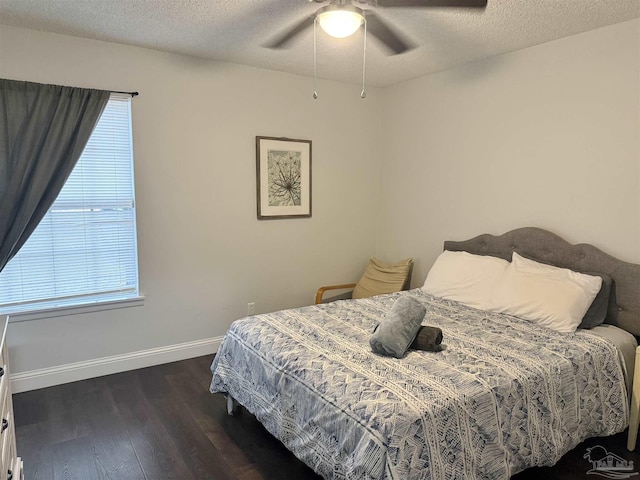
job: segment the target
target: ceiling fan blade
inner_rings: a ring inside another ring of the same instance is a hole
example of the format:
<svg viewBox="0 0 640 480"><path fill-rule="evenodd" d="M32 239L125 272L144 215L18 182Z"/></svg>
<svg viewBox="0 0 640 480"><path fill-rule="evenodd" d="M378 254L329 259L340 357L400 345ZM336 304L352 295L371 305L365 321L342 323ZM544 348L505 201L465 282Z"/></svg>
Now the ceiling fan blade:
<svg viewBox="0 0 640 480"><path fill-rule="evenodd" d="M403 40L377 17L373 12L368 12L366 17L367 27L367 32L371 34L377 38L392 51L394 55L403 53L414 48L414 46L409 44Z"/></svg>
<svg viewBox="0 0 640 480"><path fill-rule="evenodd" d="M304 30L312 26L314 22L314 16L311 16L304 19L290 28L263 45L265 47L275 49L286 48L289 43Z"/></svg>
<svg viewBox="0 0 640 480"><path fill-rule="evenodd" d="M487 5L487 0L377 0L377 5L383 7L443 7L466 8L485 8Z"/></svg>

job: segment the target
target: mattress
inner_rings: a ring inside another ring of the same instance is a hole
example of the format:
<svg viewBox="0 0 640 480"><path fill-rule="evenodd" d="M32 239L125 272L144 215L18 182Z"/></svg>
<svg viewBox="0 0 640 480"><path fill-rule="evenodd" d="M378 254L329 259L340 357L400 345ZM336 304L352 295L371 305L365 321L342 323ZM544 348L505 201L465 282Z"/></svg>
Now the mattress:
<svg viewBox="0 0 640 480"><path fill-rule="evenodd" d="M349 300L249 317L233 323L212 364L211 392L228 393L246 408L292 452L324 478L349 479L506 479L527 467L552 465L585 438L622 432L628 423L628 406L624 367L616 343L597 331L582 331L565 335L510 316L476 310L453 301L432 297L418 289L366 299ZM373 329L400 295L409 295L424 304L428 311L423 323L438 326L443 330L445 350L441 352L410 351L402 360L374 355L367 342Z"/></svg>
<svg viewBox="0 0 640 480"><path fill-rule="evenodd" d="M638 346L636 339L632 334L622 329L612 325L604 324L586 331L582 334L594 334L602 337L608 340L615 345L619 353L619 357L625 372L625 381L629 398L631 395L631 387L634 375L636 347Z"/></svg>

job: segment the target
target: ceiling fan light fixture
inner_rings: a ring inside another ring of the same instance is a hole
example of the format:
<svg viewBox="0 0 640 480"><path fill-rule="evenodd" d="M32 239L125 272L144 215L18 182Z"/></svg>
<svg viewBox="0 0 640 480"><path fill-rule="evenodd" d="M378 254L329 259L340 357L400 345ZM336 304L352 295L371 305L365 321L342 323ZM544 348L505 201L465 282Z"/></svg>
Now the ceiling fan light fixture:
<svg viewBox="0 0 640 480"><path fill-rule="evenodd" d="M336 9L332 8L323 9L318 14L318 21L322 29L331 36L337 38L345 38L355 33L364 22L364 16L355 8L344 7Z"/></svg>

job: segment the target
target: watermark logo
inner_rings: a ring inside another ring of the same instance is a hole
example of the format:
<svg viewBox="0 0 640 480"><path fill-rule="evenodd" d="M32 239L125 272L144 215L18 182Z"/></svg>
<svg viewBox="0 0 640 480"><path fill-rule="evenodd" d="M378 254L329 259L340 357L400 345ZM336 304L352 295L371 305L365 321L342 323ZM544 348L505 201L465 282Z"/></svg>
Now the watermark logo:
<svg viewBox="0 0 640 480"><path fill-rule="evenodd" d="M598 475L606 478L617 479L627 479L638 475L638 472L634 471L634 465L633 461L628 461L613 453L608 451L600 445L596 445L587 449L583 458L592 463L592 469L587 472L588 475Z"/></svg>

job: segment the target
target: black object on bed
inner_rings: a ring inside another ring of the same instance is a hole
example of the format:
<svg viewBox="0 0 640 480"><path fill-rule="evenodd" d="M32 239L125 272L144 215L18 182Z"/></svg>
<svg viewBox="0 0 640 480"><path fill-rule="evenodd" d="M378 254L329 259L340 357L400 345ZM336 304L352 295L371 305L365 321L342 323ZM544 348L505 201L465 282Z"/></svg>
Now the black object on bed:
<svg viewBox="0 0 640 480"><path fill-rule="evenodd" d="M430 326L421 326L418 331L414 340L409 347L411 349L427 351L438 352L443 350L442 342L443 338L443 334L441 328Z"/></svg>

